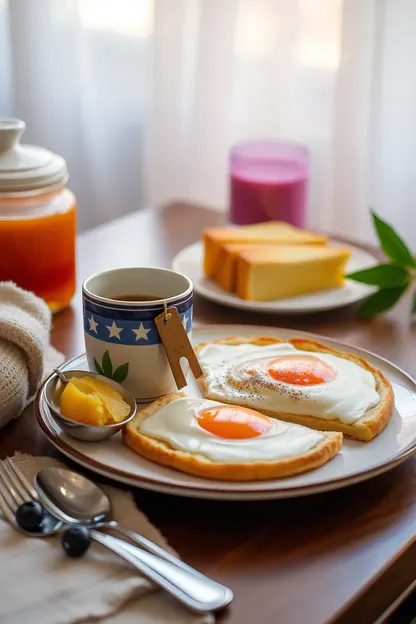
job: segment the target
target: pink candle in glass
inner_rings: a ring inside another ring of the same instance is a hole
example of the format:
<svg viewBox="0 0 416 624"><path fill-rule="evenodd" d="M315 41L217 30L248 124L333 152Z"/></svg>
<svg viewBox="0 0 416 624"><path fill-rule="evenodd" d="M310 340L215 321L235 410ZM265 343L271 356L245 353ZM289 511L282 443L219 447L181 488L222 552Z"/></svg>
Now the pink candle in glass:
<svg viewBox="0 0 416 624"><path fill-rule="evenodd" d="M230 222L241 225L273 220L281 220L298 227L305 227L308 178L309 176L309 156L307 148L299 144L279 141L260 141L237 145L231 150L230 161Z"/></svg>

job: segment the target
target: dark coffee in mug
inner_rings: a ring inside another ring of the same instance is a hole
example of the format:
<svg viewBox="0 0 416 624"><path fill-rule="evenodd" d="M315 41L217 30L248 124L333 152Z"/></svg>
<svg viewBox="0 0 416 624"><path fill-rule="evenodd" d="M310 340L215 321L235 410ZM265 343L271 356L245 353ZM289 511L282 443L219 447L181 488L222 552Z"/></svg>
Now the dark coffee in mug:
<svg viewBox="0 0 416 624"><path fill-rule="evenodd" d="M130 294L126 295L112 296L111 299L119 301L154 301L159 300L164 298L160 296L151 295L147 294Z"/></svg>

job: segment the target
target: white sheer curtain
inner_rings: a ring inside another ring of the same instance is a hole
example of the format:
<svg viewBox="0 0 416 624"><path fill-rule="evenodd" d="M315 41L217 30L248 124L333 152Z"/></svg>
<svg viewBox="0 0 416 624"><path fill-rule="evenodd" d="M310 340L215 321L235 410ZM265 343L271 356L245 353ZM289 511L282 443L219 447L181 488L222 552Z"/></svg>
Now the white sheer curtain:
<svg viewBox="0 0 416 624"><path fill-rule="evenodd" d="M66 157L72 175L71 184L79 198L82 228L141 207L179 199L204 203L224 211L227 204L227 160L230 144L251 138L278 137L302 141L310 147L312 158L309 211L310 226L364 241L373 241L368 211L369 205L400 228L416 250L416 81L413 66L416 55L416 2L412 0L72 0L0 0L0 112L21 116L28 124L26 140L47 146Z"/></svg>
<svg viewBox="0 0 416 624"><path fill-rule="evenodd" d="M66 157L70 174L70 185L79 200L79 225L83 229L139 208L145 204L143 178L145 154L143 150L149 92L148 68L153 5L145 0L79 0L0 0L0 30L8 32L8 54L10 62L9 103L0 112L24 119L27 125L23 141L44 146ZM3 103L5 87L0 80L0 107ZM4 41L0 35L0 48ZM3 55L0 49L0 64Z"/></svg>

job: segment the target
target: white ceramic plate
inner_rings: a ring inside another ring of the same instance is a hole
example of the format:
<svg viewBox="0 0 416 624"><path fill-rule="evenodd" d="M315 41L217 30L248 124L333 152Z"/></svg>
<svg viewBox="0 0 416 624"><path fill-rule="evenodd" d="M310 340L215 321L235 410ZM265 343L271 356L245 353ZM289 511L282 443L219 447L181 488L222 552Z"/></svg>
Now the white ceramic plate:
<svg viewBox="0 0 416 624"><path fill-rule="evenodd" d="M341 453L321 468L298 476L271 481L239 483L214 481L196 477L158 465L140 457L123 445L120 433L107 441L99 443L84 443L66 436L52 418L45 401L43 389L39 393L36 403L37 418L42 430L54 445L67 456L83 466L114 480L155 491L191 497L231 500L255 500L284 498L332 490L373 477L394 467L416 452L416 385L413 379L391 363L375 355L355 347L350 347L314 334L298 331L295 335L310 337L341 350L353 352L366 358L389 378L394 388L396 407L391 420L385 430L369 444L345 439ZM193 329L193 344L210 341L232 335L267 335L287 339L294 336L293 330L254 326L214 325ZM62 369L87 368L86 356L82 355L63 365ZM201 395L196 383L192 378L187 387L187 393L196 396Z"/></svg>
<svg viewBox="0 0 416 624"><path fill-rule="evenodd" d="M202 267L203 248L202 243L198 242L183 249L174 259L172 265L173 269L188 276L193 281L195 292L211 300L226 306L261 312L300 314L327 310L345 306L361 300L366 297L374 291L374 287L347 280L343 287L295 297L265 302L256 302L243 300L231 293L226 292L212 280L205 277ZM348 245L352 252L346 268L347 273L370 267L378 263L376 258L362 249ZM337 241L330 241L330 245L346 245Z"/></svg>

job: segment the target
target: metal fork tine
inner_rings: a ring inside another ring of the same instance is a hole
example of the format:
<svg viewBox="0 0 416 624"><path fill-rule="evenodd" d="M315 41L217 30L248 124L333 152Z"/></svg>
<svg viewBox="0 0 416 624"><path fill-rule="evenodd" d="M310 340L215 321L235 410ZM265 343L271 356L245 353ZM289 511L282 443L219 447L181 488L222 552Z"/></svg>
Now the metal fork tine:
<svg viewBox="0 0 416 624"><path fill-rule="evenodd" d="M18 466L14 464L10 457L7 457L5 462L2 463L6 471L21 495L25 500L31 499L38 500L38 496L36 491L32 485L29 480Z"/></svg>
<svg viewBox="0 0 416 624"><path fill-rule="evenodd" d="M11 492L5 482L2 475L0 475L0 495L5 501L12 512L14 514L17 508L20 503L17 503L15 499L12 495Z"/></svg>
<svg viewBox="0 0 416 624"><path fill-rule="evenodd" d="M20 504L26 500L28 500L30 496L21 485L8 465L3 461L0 466L1 477L5 483L17 503Z"/></svg>
<svg viewBox="0 0 416 624"><path fill-rule="evenodd" d="M11 525L16 526L15 516L13 511L8 504L6 500L3 496L4 495L0 494L0 509L6 521L10 523Z"/></svg>
<svg viewBox="0 0 416 624"><path fill-rule="evenodd" d="M15 488L12 481L6 471L4 467L3 462L0 462L0 478L3 482L4 486L8 492L14 500L17 506L21 505L25 500Z"/></svg>

